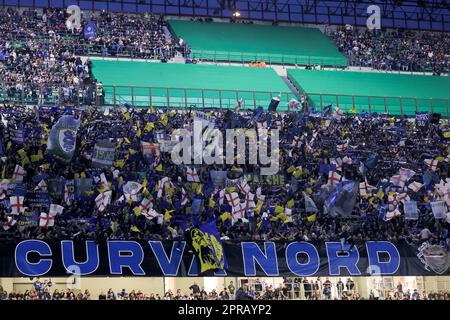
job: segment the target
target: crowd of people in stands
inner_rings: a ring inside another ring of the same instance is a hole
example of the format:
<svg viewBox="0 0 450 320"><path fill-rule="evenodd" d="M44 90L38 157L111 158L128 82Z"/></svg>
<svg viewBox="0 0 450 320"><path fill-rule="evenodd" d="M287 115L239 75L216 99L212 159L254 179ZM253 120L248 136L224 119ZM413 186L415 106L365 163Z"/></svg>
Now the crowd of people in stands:
<svg viewBox="0 0 450 320"><path fill-rule="evenodd" d="M76 96L89 96L89 86L92 82L90 71L89 62L78 57L68 46L65 39L61 33L65 30L63 11L50 10L38 19L36 11L26 10L22 12L9 8L0 10L0 75L3 98L40 102L42 105L46 99L51 96L55 99L60 97L62 102L69 102Z"/></svg>
<svg viewBox="0 0 450 320"><path fill-rule="evenodd" d="M78 37L79 50L84 50L85 47L91 47L94 52L96 50L101 51L102 56L121 56L134 58L168 60L173 57L178 49L181 49L169 33L165 32L166 22L163 16L156 16L148 13L135 15L102 11L98 14L90 16L89 20L95 24L95 36L90 39L84 38L84 30L80 30ZM86 22L89 19L85 18Z"/></svg>
<svg viewBox="0 0 450 320"><path fill-rule="evenodd" d="M83 104L95 103L95 80L91 77L90 61L79 57L97 55L105 57L112 56L151 59L169 61L178 51L183 54L189 53L186 45L180 45L164 30L166 23L163 17L149 14L132 15L102 11L97 13L83 15L80 28L69 31L66 26L66 20L69 16L63 9L44 9L43 11L27 9L19 10L8 7L0 9L0 66L1 92L4 99L33 102L41 104L60 103L76 103L81 100ZM86 39L83 26L92 21L95 25L95 36Z"/></svg>
<svg viewBox="0 0 450 320"><path fill-rule="evenodd" d="M328 32L328 34L335 43L340 51L349 59L349 65L356 66L368 67L381 70L394 71L430 72L436 75L444 74L448 74L450 70L450 38L447 33L435 32L427 32L408 30L373 30L354 28L351 26L347 25Z"/></svg>
<svg viewBox="0 0 450 320"><path fill-rule="evenodd" d="M445 214L450 203L450 154L448 119L422 123L403 117L391 117L383 115L343 115L337 112L320 117L299 112L280 113L244 111L212 111L206 114L217 129L242 128L246 129L279 128L279 172L274 176L261 177L260 164L174 165L168 140L175 129L192 130L193 123L200 113L193 111L166 111L151 109L79 110L55 107L35 109L6 106L1 109L0 142L1 163L0 218L3 224L0 235L7 238L70 239L184 239L186 229L214 219L223 240L336 240L344 238L350 242L369 239L396 241L403 239L418 244L425 241L449 247L449 216ZM80 119L73 158L68 162L59 161L47 148L49 132L63 113ZM112 146L113 154L110 164L99 167L93 161L96 144L107 139ZM409 200L416 201L419 215L415 218L408 216L405 202ZM52 215L55 226L39 225L42 212ZM444 215L436 219L433 207L439 200L444 206ZM212 181L212 170L226 172L226 178ZM24 201L19 210L11 197L24 195ZM63 207L63 212L53 213L49 203ZM39 191L46 201L36 201L35 191ZM267 139L270 146L271 138L262 136L257 139ZM130 184L136 187L130 196ZM245 158L251 150L247 146Z"/></svg>
<svg viewBox="0 0 450 320"><path fill-rule="evenodd" d="M345 285L340 278L334 285L328 278L322 283L319 277L316 281L295 278L295 283L300 285L292 287L293 282L290 278L278 286L261 283L257 278L256 284L246 285L236 288L232 281L221 290L213 289L209 292L194 282L189 288L189 292L183 292L180 288L175 291L169 290L163 294L153 293L146 293L141 290L124 290L116 291L110 288L106 292L101 292L97 297L93 296L88 289L70 289L60 290L52 288L53 284L51 280L41 282L38 277L33 283L32 289L24 292L6 292L0 285L0 300L128 300L290 300L295 299L318 300L434 300L450 300L450 293L444 290L437 292L420 292L416 289L404 289L400 282L394 290L382 291L378 289L371 289L368 297L364 297L358 293L352 280L348 279Z"/></svg>

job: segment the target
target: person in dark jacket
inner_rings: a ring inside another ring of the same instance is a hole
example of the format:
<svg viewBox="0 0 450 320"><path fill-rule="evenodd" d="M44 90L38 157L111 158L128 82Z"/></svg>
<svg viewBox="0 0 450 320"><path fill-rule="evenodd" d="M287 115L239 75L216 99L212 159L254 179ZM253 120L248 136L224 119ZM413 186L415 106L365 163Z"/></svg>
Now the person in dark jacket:
<svg viewBox="0 0 450 320"><path fill-rule="evenodd" d="M248 300L247 294L245 292L241 286L236 292L236 300Z"/></svg>

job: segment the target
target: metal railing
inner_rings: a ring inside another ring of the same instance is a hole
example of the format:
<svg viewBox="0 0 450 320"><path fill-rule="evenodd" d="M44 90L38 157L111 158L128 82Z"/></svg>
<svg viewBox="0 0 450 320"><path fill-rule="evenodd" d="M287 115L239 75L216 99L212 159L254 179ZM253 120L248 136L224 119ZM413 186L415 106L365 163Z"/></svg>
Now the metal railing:
<svg viewBox="0 0 450 320"><path fill-rule="evenodd" d="M240 99L244 99L242 109L255 109L260 106L266 108L274 96L280 95L279 111L288 111L288 102L292 99L297 97L291 92L267 91L233 90L194 88L150 87L103 85L102 93L98 95L95 85L64 86L60 84L4 83L0 83L0 101L17 103L23 105L88 105L117 107L127 104L136 107L155 107L169 109L186 109L190 108L205 109L226 109L235 108L236 102ZM323 112L326 106L331 105L342 110L360 114L364 112L373 113L387 113L393 115L413 115L417 112L426 112L439 113L444 117L450 117L450 99L382 96L372 96L314 93L307 93L309 105L317 111Z"/></svg>
<svg viewBox="0 0 450 320"><path fill-rule="evenodd" d="M307 93L308 99L311 105L321 111L328 105L335 106L344 111L353 111L359 114L366 112L371 113L375 112L380 113L387 113L393 115L413 115L418 112L424 112L439 113L445 117L450 117L449 106L450 108L450 99L429 98L382 96L369 96L357 95L335 94L311 93Z"/></svg>
<svg viewBox="0 0 450 320"><path fill-rule="evenodd" d="M217 51L198 50L192 49L191 56L196 59L216 62L237 63L246 63L263 61L268 65L278 64L279 65L294 65L298 66L315 65L320 65L321 67L338 68L344 68L348 67L348 60L343 56L339 58L303 55L299 55L277 54L273 55L261 53L241 52Z"/></svg>

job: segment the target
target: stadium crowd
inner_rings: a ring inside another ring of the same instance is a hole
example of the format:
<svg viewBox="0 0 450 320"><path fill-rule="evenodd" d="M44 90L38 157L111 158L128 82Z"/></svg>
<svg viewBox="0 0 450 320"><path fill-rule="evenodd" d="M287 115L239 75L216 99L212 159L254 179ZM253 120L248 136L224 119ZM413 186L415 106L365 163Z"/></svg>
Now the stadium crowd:
<svg viewBox="0 0 450 320"><path fill-rule="evenodd" d="M163 31L166 23L163 17L148 14L130 15L103 11L87 16L82 16L81 28L69 31L65 24L68 14L61 9L46 9L42 11L29 9L20 10L8 7L0 9L0 69L1 89L4 99L30 102L42 104L47 103L76 103L82 100L86 105L95 102L96 90L95 80L91 75L90 61L79 57L97 55L152 59L167 61L179 51L183 54L187 53L186 45L178 45L172 37ZM95 36L86 38L83 26L91 21L95 23Z"/></svg>
<svg viewBox="0 0 450 320"><path fill-rule="evenodd" d="M304 286L302 290L297 287L293 289L288 287L285 283L278 286L266 285L257 290L254 285L236 288L232 282L217 293L216 288L208 292L203 287L201 288L195 283L189 288L190 292L182 292L181 288L175 291L169 290L161 295L157 293L145 293L140 290L124 290L116 291L111 288L95 297L88 290L70 289L61 290L53 289L51 280L42 282L38 278L33 284L32 289L24 292L6 292L0 285L0 300L124 300L242 300L290 300L295 299L318 300L437 300L450 300L450 294L444 290L437 292L425 292L419 293L417 289L411 290L405 290L400 282L394 290L388 290L383 293L376 289L371 290L368 297L363 297L355 290L345 286L341 280L335 285L335 291L332 295L332 284L327 278L321 286L317 285L318 281L312 282L310 287L306 279L299 281ZM299 292L304 292L302 297Z"/></svg>
<svg viewBox="0 0 450 320"><path fill-rule="evenodd" d="M373 30L354 28L351 26L347 25L328 32L329 37L334 41L338 48L349 60L349 64L353 66L369 67L380 70L393 71L431 72L436 75L444 74L448 74L450 70L450 38L447 33L433 32L424 32L409 30Z"/></svg>
<svg viewBox="0 0 450 320"><path fill-rule="evenodd" d="M328 114L322 117L295 112L284 114L265 112L208 112L217 129L267 127L280 129L279 172L273 177L260 176L260 166L251 164L175 165L171 159L169 138L174 129L181 128L192 130L193 122L201 113L192 111L166 111L151 109L80 110L56 107L35 109L5 106L1 109L0 142L1 167L0 218L3 222L0 234L3 238L72 239L184 239L186 230L205 221L215 220L222 240L332 240L345 239L351 243L365 239L397 241L403 239L414 243L429 242L449 247L449 218L446 207L450 205L449 157L448 120L426 121L423 127L413 119L388 117L383 115L352 115ZM47 151L48 137L51 129L63 113L80 119L73 158L68 162L58 161L52 152ZM96 144L107 139L113 155L110 164L100 167L94 163ZM418 217L404 206L409 199L417 202ZM226 178L212 181L212 170L225 172ZM441 203L441 214L437 219L434 204ZM23 202L17 204L18 196L23 196Z"/></svg>

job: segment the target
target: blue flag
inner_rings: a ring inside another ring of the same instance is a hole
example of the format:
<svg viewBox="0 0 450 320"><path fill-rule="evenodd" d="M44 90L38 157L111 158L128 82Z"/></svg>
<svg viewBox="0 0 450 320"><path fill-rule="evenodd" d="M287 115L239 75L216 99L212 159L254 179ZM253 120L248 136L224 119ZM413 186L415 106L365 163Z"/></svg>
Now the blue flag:
<svg viewBox="0 0 450 320"><path fill-rule="evenodd" d="M358 184L352 181L345 181L338 184L335 189L331 193L326 201L326 205L331 216L335 217L339 215L342 216L349 216L352 212L355 205L359 187Z"/></svg>
<svg viewBox="0 0 450 320"><path fill-rule="evenodd" d="M200 214L203 208L203 201L205 201L201 198L194 198L192 202L191 210L193 215L197 215Z"/></svg>
<svg viewBox="0 0 450 320"><path fill-rule="evenodd" d="M96 29L95 22L91 21L90 22L85 24L84 27L84 39L89 40L90 40L95 37L95 31Z"/></svg>
<svg viewBox="0 0 450 320"><path fill-rule="evenodd" d="M258 122L260 121L260 118L263 113L263 109L260 105L254 112L252 116L253 119Z"/></svg>
<svg viewBox="0 0 450 320"><path fill-rule="evenodd" d="M331 116L332 107L331 103L330 105L325 106L323 110L323 117L327 117Z"/></svg>
<svg viewBox="0 0 450 320"><path fill-rule="evenodd" d="M382 205L379 210L379 220L388 221L387 214L387 210L388 206L386 205Z"/></svg>

